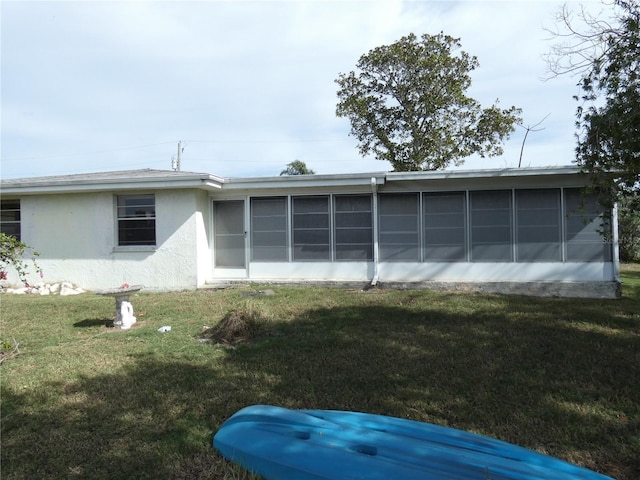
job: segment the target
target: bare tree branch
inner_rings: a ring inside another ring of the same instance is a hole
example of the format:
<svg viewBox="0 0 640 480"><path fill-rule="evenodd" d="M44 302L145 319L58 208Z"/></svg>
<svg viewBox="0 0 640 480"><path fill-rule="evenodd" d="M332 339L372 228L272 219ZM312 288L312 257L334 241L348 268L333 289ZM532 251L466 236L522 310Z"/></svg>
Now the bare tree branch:
<svg viewBox="0 0 640 480"><path fill-rule="evenodd" d="M522 144L521 148L519 161L518 168L521 168L523 153L525 143L527 138L530 131L536 132L544 130L544 128L536 129L542 123L550 116L549 112L544 118L534 125L526 127L521 124L517 125L526 129L526 132Z"/></svg>
<svg viewBox="0 0 640 480"><path fill-rule="evenodd" d="M565 3L557 13L555 19L555 28L544 28L551 36L551 40L560 40L559 43L552 45L548 54L542 55L547 65L547 75L542 79L547 80L563 75L577 75L582 74L592 67L594 61L599 61L608 56L612 43L606 40L623 35L612 21L616 17L610 18L602 18L606 14L602 10L596 14L589 11L581 4L577 12L573 10ZM603 5L613 12L614 4L603 0Z"/></svg>

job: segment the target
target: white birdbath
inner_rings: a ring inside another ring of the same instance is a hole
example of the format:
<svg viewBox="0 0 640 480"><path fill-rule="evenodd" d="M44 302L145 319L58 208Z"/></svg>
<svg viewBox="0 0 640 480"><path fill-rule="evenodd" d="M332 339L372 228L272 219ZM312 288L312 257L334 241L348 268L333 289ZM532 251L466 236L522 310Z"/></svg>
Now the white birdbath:
<svg viewBox="0 0 640 480"><path fill-rule="evenodd" d="M133 307L129 300L130 294L140 291L143 286L132 286L124 285L120 287L96 292L99 295L115 297L116 305L116 318L114 322L114 327L119 327L122 329L129 329L132 325L136 323L136 318L134 315Z"/></svg>

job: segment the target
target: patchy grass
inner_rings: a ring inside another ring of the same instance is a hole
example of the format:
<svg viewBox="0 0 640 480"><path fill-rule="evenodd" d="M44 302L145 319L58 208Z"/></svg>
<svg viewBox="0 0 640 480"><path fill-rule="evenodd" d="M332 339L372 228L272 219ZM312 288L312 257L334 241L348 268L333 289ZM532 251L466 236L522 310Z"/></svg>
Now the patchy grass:
<svg viewBox="0 0 640 480"><path fill-rule="evenodd" d="M633 298L640 298L640 264L623 264L621 268L622 272L622 280L624 287L623 291L623 295Z"/></svg>
<svg viewBox="0 0 640 480"><path fill-rule="evenodd" d="M139 322L128 332L109 328L114 300L90 294L74 297L2 296L2 339L19 342L19 354L2 364L1 458L3 479L70 478L115 479L150 478L247 480L252 476L221 458L211 447L212 436L225 419L246 405L264 403L293 408L321 408L365 411L446 425L495 437L559 457L622 480L636 480L640 467L640 267L624 266L624 299L615 301L455 294L445 292L277 287L273 296L246 296L249 286L224 290L140 295L131 298ZM225 341L235 348L224 348L200 342L203 336L229 332L235 322L240 328ZM159 333L157 328L171 324L171 332Z"/></svg>

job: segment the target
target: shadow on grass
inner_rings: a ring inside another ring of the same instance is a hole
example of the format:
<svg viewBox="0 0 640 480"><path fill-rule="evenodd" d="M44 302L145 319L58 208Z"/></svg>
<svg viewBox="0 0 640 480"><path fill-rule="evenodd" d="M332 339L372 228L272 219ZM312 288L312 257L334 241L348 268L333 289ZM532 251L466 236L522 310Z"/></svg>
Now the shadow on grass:
<svg viewBox="0 0 640 480"><path fill-rule="evenodd" d="M496 297L480 309L453 314L450 309L412 307L421 294L408 292L403 306L358 306L311 309L289 322L270 322L279 334L229 351L203 345L199 355L184 359L179 352L138 354L118 374L98 374L61 383L51 382L39 397L2 388L2 478L75 478L114 479L177 478L230 479L229 466L210 448L211 437L225 419L246 405L264 403L293 408L320 408L365 411L446 425L493 436L579 463L621 480L634 480L639 469L640 429L640 349L638 325L617 312L594 323L589 320L594 303L587 302L567 319L562 302Z"/></svg>
<svg viewBox="0 0 640 480"><path fill-rule="evenodd" d="M113 319L99 318L94 318L92 319L87 319L74 323L73 326L77 328L87 328L104 326L105 327L113 327Z"/></svg>

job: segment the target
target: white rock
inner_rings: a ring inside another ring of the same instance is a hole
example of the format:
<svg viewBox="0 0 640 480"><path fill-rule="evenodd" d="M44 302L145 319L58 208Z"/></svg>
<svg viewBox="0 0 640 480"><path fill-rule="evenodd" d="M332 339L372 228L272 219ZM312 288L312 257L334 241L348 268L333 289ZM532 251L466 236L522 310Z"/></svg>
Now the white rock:
<svg viewBox="0 0 640 480"><path fill-rule="evenodd" d="M68 287L63 284L62 285L60 291L60 295L63 296L77 295L77 294L81 293L72 287Z"/></svg>
<svg viewBox="0 0 640 480"><path fill-rule="evenodd" d="M26 287L23 287L19 288L9 288L7 289L7 293L15 294L19 294L19 295L27 293L29 289Z"/></svg>
<svg viewBox="0 0 640 480"><path fill-rule="evenodd" d="M26 287L0 287L0 292L8 294L26 294L47 295L59 293L61 295L75 295L84 293L87 291L68 282L51 284L40 282L39 283Z"/></svg>

